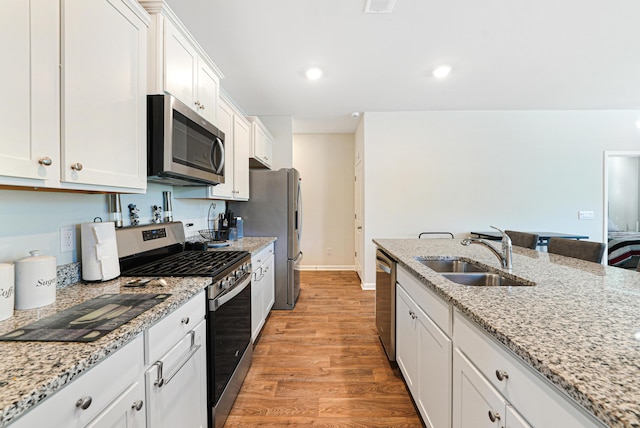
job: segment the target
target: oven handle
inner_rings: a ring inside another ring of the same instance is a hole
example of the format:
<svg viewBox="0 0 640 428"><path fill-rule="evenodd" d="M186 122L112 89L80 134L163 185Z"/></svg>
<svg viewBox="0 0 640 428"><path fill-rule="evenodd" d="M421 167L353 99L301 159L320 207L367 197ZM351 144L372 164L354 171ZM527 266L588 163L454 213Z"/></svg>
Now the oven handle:
<svg viewBox="0 0 640 428"><path fill-rule="evenodd" d="M165 379L163 376L163 363L160 359L153 364L157 367L157 379L154 383L154 385L160 388L165 385L169 383L201 347L201 344L195 344L195 332L196 331L192 330L187 333L191 336L191 343L190 350L186 357L170 375Z"/></svg>
<svg viewBox="0 0 640 428"><path fill-rule="evenodd" d="M239 285L235 287L226 293L215 299L211 302L213 306L209 309L214 311L232 299L243 291L247 286L251 284L251 275L246 275L246 279Z"/></svg>

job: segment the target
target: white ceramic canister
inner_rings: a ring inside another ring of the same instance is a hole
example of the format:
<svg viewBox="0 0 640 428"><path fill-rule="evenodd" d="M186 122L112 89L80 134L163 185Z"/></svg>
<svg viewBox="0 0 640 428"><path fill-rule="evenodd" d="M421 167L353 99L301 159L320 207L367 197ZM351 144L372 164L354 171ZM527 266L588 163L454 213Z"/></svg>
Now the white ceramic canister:
<svg viewBox="0 0 640 428"><path fill-rule="evenodd" d="M48 305L54 303L56 299L57 277L56 257L42 255L39 250L30 251L31 256L15 261L15 309L30 309Z"/></svg>
<svg viewBox="0 0 640 428"><path fill-rule="evenodd" d="M13 316L14 306L14 299L15 301L14 292L15 288L14 283L14 265L7 263L0 263L0 321L7 319Z"/></svg>

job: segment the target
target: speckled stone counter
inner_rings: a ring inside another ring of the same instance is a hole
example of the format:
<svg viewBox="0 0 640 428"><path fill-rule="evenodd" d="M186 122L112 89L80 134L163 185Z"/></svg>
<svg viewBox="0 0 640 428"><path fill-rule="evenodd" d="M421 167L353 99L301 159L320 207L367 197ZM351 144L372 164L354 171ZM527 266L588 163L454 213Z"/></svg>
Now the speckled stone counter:
<svg viewBox="0 0 640 428"><path fill-rule="evenodd" d="M276 241L278 239L274 237L245 237L236 241L232 241L230 246L212 249L218 251L248 251L253 254L255 254L267 246L271 243Z"/></svg>
<svg viewBox="0 0 640 428"><path fill-rule="evenodd" d="M57 298L54 304L35 309L15 311L13 317L0 323L0 335L103 294L114 293L171 293L170 297L97 341L89 343L59 342L0 342L0 427L6 426L13 420L123 346L139 334L176 309L211 283L211 278L191 277L189 278L166 278L167 286L151 286L135 288L122 287L128 278L119 278L108 282L87 284L79 283L57 290ZM242 250L256 253L275 240L275 238L243 238L232 245L218 250Z"/></svg>
<svg viewBox="0 0 640 428"><path fill-rule="evenodd" d="M462 246L459 240L441 239L405 240L375 239L375 243L421 280L426 285L479 325L608 426L615 427L640 427L640 273L516 247L513 250L513 275L535 282L536 286L506 287L478 287L455 284L415 260L416 256L431 258L465 258L477 261L497 272L502 272L497 259L489 250L478 245Z"/></svg>

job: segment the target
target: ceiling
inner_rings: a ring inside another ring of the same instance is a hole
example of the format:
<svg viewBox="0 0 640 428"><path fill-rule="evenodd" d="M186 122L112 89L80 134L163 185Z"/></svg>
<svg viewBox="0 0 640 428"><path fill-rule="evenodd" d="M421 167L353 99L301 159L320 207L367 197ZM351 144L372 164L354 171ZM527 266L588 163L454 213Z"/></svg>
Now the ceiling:
<svg viewBox="0 0 640 428"><path fill-rule="evenodd" d="M169 4L224 74L222 88L247 114L289 116L294 118L294 132L353 132L357 123L351 112L457 110L553 109L640 109L640 1L636 0L398 0L391 14L364 14L365 0L169 0ZM436 79L430 72L441 63L452 66L451 74L445 79ZM323 79L308 81L303 74L309 65L324 69Z"/></svg>

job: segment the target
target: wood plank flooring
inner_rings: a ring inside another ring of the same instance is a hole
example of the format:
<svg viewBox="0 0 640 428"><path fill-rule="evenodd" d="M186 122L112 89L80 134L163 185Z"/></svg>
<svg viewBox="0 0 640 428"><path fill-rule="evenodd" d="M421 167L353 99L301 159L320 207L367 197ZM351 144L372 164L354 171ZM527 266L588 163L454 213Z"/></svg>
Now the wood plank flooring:
<svg viewBox="0 0 640 428"><path fill-rule="evenodd" d="M386 358L375 329L375 292L361 290L356 272L315 272L303 271L301 277L301 294L294 311L273 310L254 349L253 363L224 427L269 427L292 426L338 427L423 427L397 368L392 369Z"/></svg>

